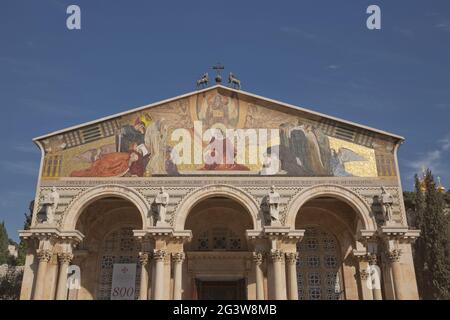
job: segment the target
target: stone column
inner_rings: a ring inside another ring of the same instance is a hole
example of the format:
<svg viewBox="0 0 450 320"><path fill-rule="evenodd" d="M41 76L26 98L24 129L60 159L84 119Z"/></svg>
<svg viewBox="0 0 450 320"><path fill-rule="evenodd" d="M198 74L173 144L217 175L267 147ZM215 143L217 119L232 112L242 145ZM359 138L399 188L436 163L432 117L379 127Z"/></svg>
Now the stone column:
<svg viewBox="0 0 450 320"><path fill-rule="evenodd" d="M47 269L47 265L50 260L52 256L52 251L47 249L41 249L37 251L37 256L39 261L37 274L36 279L35 289L34 293L33 300L42 300L43 298L43 294L45 286L45 278Z"/></svg>
<svg viewBox="0 0 450 320"><path fill-rule="evenodd" d="M364 268L360 267L359 271L360 283L361 284L362 296L363 300L373 300L373 290L368 286L368 282L371 276L370 277L370 272L369 272Z"/></svg>
<svg viewBox="0 0 450 320"><path fill-rule="evenodd" d="M262 264L264 260L264 253L262 252L254 252L253 255L253 260L255 264L256 287L256 300L264 300L264 277L262 268Z"/></svg>
<svg viewBox="0 0 450 320"><path fill-rule="evenodd" d="M288 299L291 300L298 300L298 296L297 275L296 264L298 257L298 253L296 252L289 252L291 253L286 253L287 271L287 279Z"/></svg>
<svg viewBox="0 0 450 320"><path fill-rule="evenodd" d="M164 298L164 262L166 255L166 251L164 250L154 250L153 257L155 261L155 281L153 290L153 294L154 300L163 300Z"/></svg>
<svg viewBox="0 0 450 320"><path fill-rule="evenodd" d="M140 253L139 254L139 263L141 267L140 285L140 289L139 300L147 300L148 298L148 283L149 279L148 276L148 272L147 265L148 267L149 254L146 252L142 252Z"/></svg>
<svg viewBox="0 0 450 320"><path fill-rule="evenodd" d="M382 300L381 283L381 272L379 267L377 263L377 255L375 254L370 254L368 258L369 260L369 265L371 266L370 270L370 274L372 286L372 291L374 301L375 300Z"/></svg>
<svg viewBox="0 0 450 320"><path fill-rule="evenodd" d="M270 254L271 254L271 260L272 258L274 276L275 294L275 300L281 300L284 298L283 293L283 289L285 285L283 281L282 272L282 263L284 256L283 252L282 251L277 249L273 249Z"/></svg>
<svg viewBox="0 0 450 320"><path fill-rule="evenodd" d="M369 256L366 254L362 254L360 255L356 255L355 257L358 262L358 274L360 281L361 292L362 296L361 299L364 300L373 300L373 287L371 281L370 271L369 264Z"/></svg>
<svg viewBox="0 0 450 320"><path fill-rule="evenodd" d="M56 297L57 300L67 300L68 291L67 282L68 268L73 258L73 254L69 252L63 252L58 254L59 270L57 290Z"/></svg>
<svg viewBox="0 0 450 320"><path fill-rule="evenodd" d="M173 296L173 300L181 300L182 296L182 264L185 258L185 254L183 252L180 252L172 254L172 258L174 266L174 279Z"/></svg>
<svg viewBox="0 0 450 320"><path fill-rule="evenodd" d="M389 250L388 255L387 255L391 265L395 295L396 300L405 300L402 290L401 284L402 280L401 273L400 258L401 254L401 250L395 249L390 251Z"/></svg>

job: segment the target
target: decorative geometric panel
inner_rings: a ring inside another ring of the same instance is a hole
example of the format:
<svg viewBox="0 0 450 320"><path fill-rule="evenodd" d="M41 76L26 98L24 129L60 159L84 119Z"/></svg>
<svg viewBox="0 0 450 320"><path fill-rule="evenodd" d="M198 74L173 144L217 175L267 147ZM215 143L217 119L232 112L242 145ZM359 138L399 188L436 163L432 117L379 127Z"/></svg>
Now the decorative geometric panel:
<svg viewBox="0 0 450 320"><path fill-rule="evenodd" d="M297 246L299 257L297 261L297 274L298 294L300 300L319 300L323 299L332 300L344 299L344 293L342 284L340 255L335 237L320 227L307 227L304 238Z"/></svg>
<svg viewBox="0 0 450 320"><path fill-rule="evenodd" d="M197 244L195 249L201 251L220 250L237 251L242 250L242 239L237 235L233 232L227 228L214 228L208 231L203 231L199 236L196 241Z"/></svg>

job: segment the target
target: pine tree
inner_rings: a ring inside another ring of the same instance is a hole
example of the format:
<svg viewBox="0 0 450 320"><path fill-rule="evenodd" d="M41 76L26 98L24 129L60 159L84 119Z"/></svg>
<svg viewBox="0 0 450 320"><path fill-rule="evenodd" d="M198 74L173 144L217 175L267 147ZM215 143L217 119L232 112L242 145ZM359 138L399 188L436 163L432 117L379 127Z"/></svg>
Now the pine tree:
<svg viewBox="0 0 450 320"><path fill-rule="evenodd" d="M6 228L4 223L3 221L0 225L0 265L5 264L8 262L9 252L8 253L8 248L9 240Z"/></svg>
<svg viewBox="0 0 450 320"><path fill-rule="evenodd" d="M420 292L423 299L446 299L450 298L449 292L450 288L450 262L448 256L448 220L444 213L445 204L443 195L437 191L433 175L428 169L421 183L416 174L415 181L416 183L415 188L414 211L416 225L421 231L421 235L414 245L416 273Z"/></svg>

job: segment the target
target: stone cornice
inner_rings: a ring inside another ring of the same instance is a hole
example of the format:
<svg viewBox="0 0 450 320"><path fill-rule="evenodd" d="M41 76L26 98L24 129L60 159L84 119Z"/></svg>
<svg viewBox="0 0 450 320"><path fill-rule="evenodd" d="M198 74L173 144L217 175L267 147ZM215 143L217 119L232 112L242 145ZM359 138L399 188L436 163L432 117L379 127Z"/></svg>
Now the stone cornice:
<svg viewBox="0 0 450 320"><path fill-rule="evenodd" d="M72 242L74 244L78 244L83 240L84 236L80 231L76 230L66 231L62 231L56 227L44 225L39 225L35 227L28 230L20 230L19 233L20 238L27 240L28 239L36 239L40 240L44 239L61 240Z"/></svg>
<svg viewBox="0 0 450 320"><path fill-rule="evenodd" d="M252 252L240 251L233 252L227 251L200 251L194 252L190 251L192 252L187 252L186 254L189 260L206 259L233 259L252 258Z"/></svg>
<svg viewBox="0 0 450 320"><path fill-rule="evenodd" d="M396 226L383 226L379 231L379 236L384 239L387 240L397 240L401 242L403 242L410 243L415 241L420 235L420 230L409 229L408 227L402 226L394 227Z"/></svg>
<svg viewBox="0 0 450 320"><path fill-rule="evenodd" d="M372 178L360 177L312 177L262 176L202 176L197 175L193 176L165 177L152 177L140 178L136 177L130 178L64 178L56 180L42 180L40 186L45 187L55 186L62 187L90 187L94 186L116 184L139 188L157 188L161 186L165 186L175 188L188 188L204 186L206 181L209 184L226 184L249 188L258 186L268 188L274 184L281 187L290 187L294 188L307 187L319 184L334 184L350 187L371 187L378 188L382 186L391 187L398 187L397 179L390 177L376 177Z"/></svg>
<svg viewBox="0 0 450 320"><path fill-rule="evenodd" d="M175 241L181 243L187 242L191 241L192 237L192 231L188 230L174 231L172 227L152 227L142 230L132 230L135 237L141 240L151 238L155 238L168 240Z"/></svg>

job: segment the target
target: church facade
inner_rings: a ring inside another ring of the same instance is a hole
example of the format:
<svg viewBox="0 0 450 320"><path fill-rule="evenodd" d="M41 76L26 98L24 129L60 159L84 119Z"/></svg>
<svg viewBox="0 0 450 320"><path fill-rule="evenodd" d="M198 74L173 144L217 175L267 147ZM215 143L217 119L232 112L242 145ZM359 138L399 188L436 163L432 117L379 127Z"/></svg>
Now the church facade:
<svg viewBox="0 0 450 320"><path fill-rule="evenodd" d="M20 231L20 236L29 242L20 299L53 300L114 299L118 283L117 266L127 266L133 270L132 276L122 283L128 299L235 299L344 300L417 299L418 295L411 249L411 244L421 233L408 227L402 195L397 156L402 137L217 84L214 86L33 139L42 151L42 155L31 229Z"/></svg>

